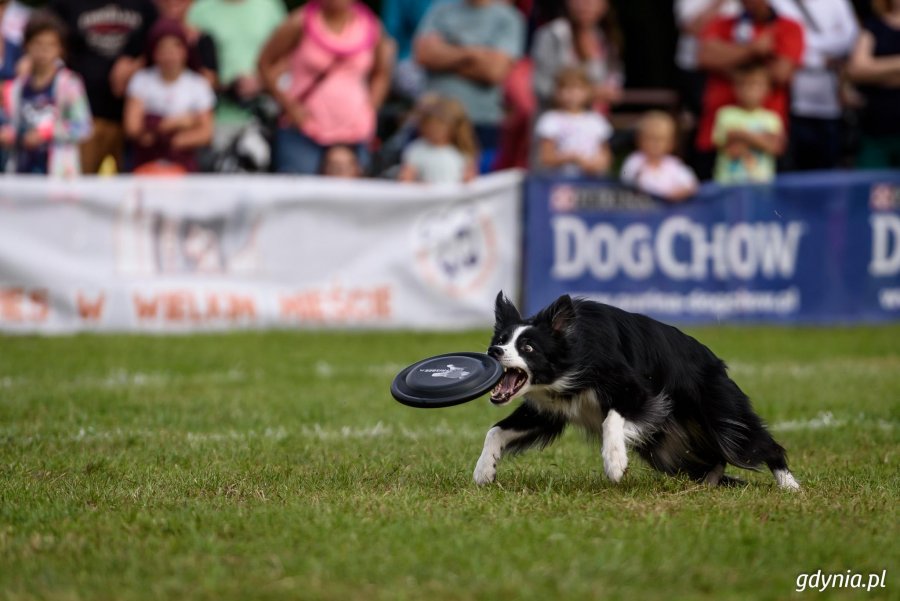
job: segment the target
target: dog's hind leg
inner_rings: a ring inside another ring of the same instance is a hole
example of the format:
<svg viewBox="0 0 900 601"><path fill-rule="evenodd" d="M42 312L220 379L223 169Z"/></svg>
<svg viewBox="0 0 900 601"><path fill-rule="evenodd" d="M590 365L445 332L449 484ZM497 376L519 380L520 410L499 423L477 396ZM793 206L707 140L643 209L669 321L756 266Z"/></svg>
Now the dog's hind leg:
<svg viewBox="0 0 900 601"><path fill-rule="evenodd" d="M526 402L519 406L512 414L499 422L487 432L482 452L477 462L473 475L474 481L479 485L489 484L495 480L497 464L503 455L521 452L534 446L545 447L562 434L566 424L565 420L555 416L538 412Z"/></svg>
<svg viewBox="0 0 900 601"><path fill-rule="evenodd" d="M755 469L763 463L768 466L780 487L789 490L799 490L800 486L787 467L785 449L775 441L757 414L753 411L749 399L732 380L723 374L707 384L704 406L710 433L715 439L728 462L743 469Z"/></svg>
<svg viewBox="0 0 900 601"><path fill-rule="evenodd" d="M765 463L771 471L779 487L788 490L799 490L800 486L788 468L784 448L775 441L762 423L756 417L756 420L746 419L739 432L733 430L730 437L728 428L721 428L714 433L720 443L729 463L745 469L756 469L761 463ZM736 440L740 440L740 444L735 444Z"/></svg>
<svg viewBox="0 0 900 601"><path fill-rule="evenodd" d="M775 479L778 486L786 490L798 491L801 487L788 468L784 449L769 436L770 442L768 455L765 460Z"/></svg>
<svg viewBox="0 0 900 601"><path fill-rule="evenodd" d="M747 481L739 478L727 475L723 475L719 481L718 487L740 487L747 486Z"/></svg>
<svg viewBox="0 0 900 601"><path fill-rule="evenodd" d="M726 465L724 462L716 465L711 468L701 477L695 478L695 480L699 481L711 487L733 487L744 486L747 484L744 480L724 474Z"/></svg>
<svg viewBox="0 0 900 601"><path fill-rule="evenodd" d="M725 465L724 463L719 463L707 472L702 481L709 486L714 487L719 486L724 475Z"/></svg>
<svg viewBox="0 0 900 601"><path fill-rule="evenodd" d="M761 463L765 463L771 471L779 487L786 490L798 491L801 487L788 468L786 458L786 453L783 447L777 443L761 423L758 428L750 433L749 441L746 447L739 452L738 456L746 465L737 464L741 467L753 467Z"/></svg>
<svg viewBox="0 0 900 601"><path fill-rule="evenodd" d="M800 490L800 485L787 467L786 453L783 447L777 443L762 423L757 417L755 424L749 419L745 431L745 444L740 449L733 449L733 458L728 461L740 467L753 469L761 463L765 463L772 472L778 486L784 489L793 491Z"/></svg>

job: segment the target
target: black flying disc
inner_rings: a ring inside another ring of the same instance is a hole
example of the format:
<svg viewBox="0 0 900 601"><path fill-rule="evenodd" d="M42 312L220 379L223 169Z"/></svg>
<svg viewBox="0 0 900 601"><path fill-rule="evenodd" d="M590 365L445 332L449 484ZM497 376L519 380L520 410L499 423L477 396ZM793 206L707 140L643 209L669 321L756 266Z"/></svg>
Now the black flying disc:
<svg viewBox="0 0 900 601"><path fill-rule="evenodd" d="M500 363L486 354L470 352L463 352L440 355L420 361L402 370L395 378L391 387L391 393L396 400L406 405L421 408L435 408L446 407L464 403L478 398L493 388L503 375L503 369Z"/></svg>

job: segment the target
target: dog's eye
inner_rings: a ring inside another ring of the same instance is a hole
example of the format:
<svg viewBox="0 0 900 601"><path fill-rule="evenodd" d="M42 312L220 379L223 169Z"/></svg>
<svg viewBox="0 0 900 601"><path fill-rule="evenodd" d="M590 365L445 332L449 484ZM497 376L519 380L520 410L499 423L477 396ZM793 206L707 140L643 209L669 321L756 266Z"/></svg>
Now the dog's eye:
<svg viewBox="0 0 900 601"><path fill-rule="evenodd" d="M524 344L522 347L522 351L526 353L530 353L534 350L532 346L528 344Z"/></svg>

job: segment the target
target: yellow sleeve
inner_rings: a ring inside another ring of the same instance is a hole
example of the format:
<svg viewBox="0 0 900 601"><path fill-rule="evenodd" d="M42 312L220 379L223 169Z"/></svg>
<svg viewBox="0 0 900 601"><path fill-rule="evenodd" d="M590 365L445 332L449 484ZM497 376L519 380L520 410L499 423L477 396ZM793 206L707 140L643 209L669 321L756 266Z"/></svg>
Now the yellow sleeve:
<svg viewBox="0 0 900 601"><path fill-rule="evenodd" d="M766 111L765 127L767 132L776 135L782 135L784 130L783 123L779 115L773 111Z"/></svg>
<svg viewBox="0 0 900 601"><path fill-rule="evenodd" d="M715 146L719 147L724 145L729 131L735 128L735 113L730 106L720 107L716 113L712 135L712 139Z"/></svg>

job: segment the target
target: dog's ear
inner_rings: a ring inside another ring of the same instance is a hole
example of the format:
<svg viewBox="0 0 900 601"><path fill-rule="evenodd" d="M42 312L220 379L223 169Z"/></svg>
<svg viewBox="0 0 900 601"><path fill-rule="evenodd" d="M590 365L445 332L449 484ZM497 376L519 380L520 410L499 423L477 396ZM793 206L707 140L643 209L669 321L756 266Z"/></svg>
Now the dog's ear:
<svg viewBox="0 0 900 601"><path fill-rule="evenodd" d="M561 296L543 311L541 316L546 321L550 323L552 329L557 332L564 333L568 330L569 326L573 324L576 316L575 313L574 303L569 295Z"/></svg>
<svg viewBox="0 0 900 601"><path fill-rule="evenodd" d="M501 290L496 297L495 308L495 321L497 327L519 323L523 320L517 309Z"/></svg>

